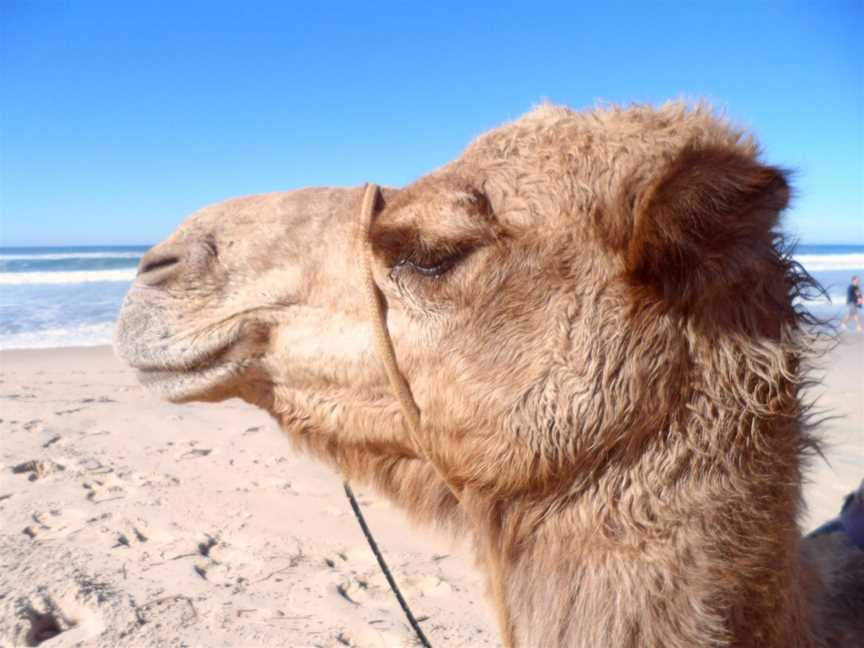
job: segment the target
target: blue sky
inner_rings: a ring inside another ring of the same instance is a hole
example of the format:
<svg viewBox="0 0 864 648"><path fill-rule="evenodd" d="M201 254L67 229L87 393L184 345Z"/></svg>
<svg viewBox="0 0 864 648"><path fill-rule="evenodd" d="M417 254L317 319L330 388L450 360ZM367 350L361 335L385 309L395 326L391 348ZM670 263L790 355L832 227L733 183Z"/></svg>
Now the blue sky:
<svg viewBox="0 0 864 648"><path fill-rule="evenodd" d="M864 38L863 2L622 2L600 3L453 3L121 2L29 2L2 0L0 14L0 245L149 244L167 235L185 215L206 204L233 196L313 185L356 185L368 180L399 186L455 157L473 137L547 99L579 108L601 101L655 103L677 97L706 98L757 133L769 162L796 169L797 198L786 218L786 229L808 243L864 242Z"/></svg>

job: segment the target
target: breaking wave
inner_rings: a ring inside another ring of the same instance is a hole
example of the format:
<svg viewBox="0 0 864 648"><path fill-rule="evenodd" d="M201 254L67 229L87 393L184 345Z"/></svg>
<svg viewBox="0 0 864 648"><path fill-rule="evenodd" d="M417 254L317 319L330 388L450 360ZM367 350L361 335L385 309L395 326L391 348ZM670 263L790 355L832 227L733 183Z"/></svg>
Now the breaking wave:
<svg viewBox="0 0 864 648"><path fill-rule="evenodd" d="M794 257L808 272L819 272L839 270L856 270L864 267L864 254L856 253L850 254L801 254Z"/></svg>
<svg viewBox="0 0 864 648"><path fill-rule="evenodd" d="M74 284L81 283L131 281L136 277L137 268L124 268L126 269L102 270L90 270L58 272L0 272L0 285L61 284Z"/></svg>

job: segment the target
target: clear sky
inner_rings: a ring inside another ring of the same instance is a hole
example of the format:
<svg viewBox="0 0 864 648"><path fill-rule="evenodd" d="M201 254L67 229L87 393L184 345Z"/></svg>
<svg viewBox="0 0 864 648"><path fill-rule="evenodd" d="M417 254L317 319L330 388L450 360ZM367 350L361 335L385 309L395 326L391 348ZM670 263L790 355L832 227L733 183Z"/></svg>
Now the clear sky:
<svg viewBox="0 0 864 648"><path fill-rule="evenodd" d="M455 157L474 136L529 109L544 98L580 109L600 101L657 103L675 97L706 98L757 133L769 162L796 169L797 196L785 228L806 243L864 242L864 36L863 0L819 2L726 1L506 3L236 2L87 1L75 2L0 0L0 245L149 244L167 235L184 216L203 205L233 196L313 185L403 184Z"/></svg>

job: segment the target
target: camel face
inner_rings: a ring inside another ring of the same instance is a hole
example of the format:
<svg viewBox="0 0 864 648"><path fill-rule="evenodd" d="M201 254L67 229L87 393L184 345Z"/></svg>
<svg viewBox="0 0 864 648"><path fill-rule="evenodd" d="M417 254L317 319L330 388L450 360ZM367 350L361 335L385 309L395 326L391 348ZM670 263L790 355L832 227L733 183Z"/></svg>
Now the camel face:
<svg viewBox="0 0 864 648"><path fill-rule="evenodd" d="M191 216L170 238L151 249L140 262L138 279L126 297L116 335L117 352L138 371L142 382L170 400L219 400L239 395L261 405L272 398L273 382L282 375L273 368L287 362L295 371L310 356L325 366L335 347L343 357L359 354L355 338L345 342L344 330L352 330L362 316L355 297L342 278L358 260L352 219L362 192L349 190L306 190L233 200L204 209ZM329 306L335 302L345 307L335 314ZM322 310L331 314L327 319L315 315Z"/></svg>

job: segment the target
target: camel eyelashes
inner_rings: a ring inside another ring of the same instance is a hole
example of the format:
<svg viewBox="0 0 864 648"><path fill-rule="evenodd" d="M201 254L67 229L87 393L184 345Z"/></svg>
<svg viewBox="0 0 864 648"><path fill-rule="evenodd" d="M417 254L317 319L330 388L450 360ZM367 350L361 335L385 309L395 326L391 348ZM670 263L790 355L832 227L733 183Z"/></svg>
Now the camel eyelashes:
<svg viewBox="0 0 864 648"><path fill-rule="evenodd" d="M478 234L461 232L459 238L440 238L421 234L415 227L372 227L371 240L373 252L389 270L391 280L412 275L422 278L440 278L456 267L460 263L475 249L485 242Z"/></svg>
<svg viewBox="0 0 864 648"><path fill-rule="evenodd" d="M460 262L468 255L468 251L460 250L442 257L440 256L433 260L419 259L414 256L407 257L399 260L395 263L391 270L390 276L394 279L394 275L404 270L412 272L424 277L435 278L441 277L448 272Z"/></svg>

